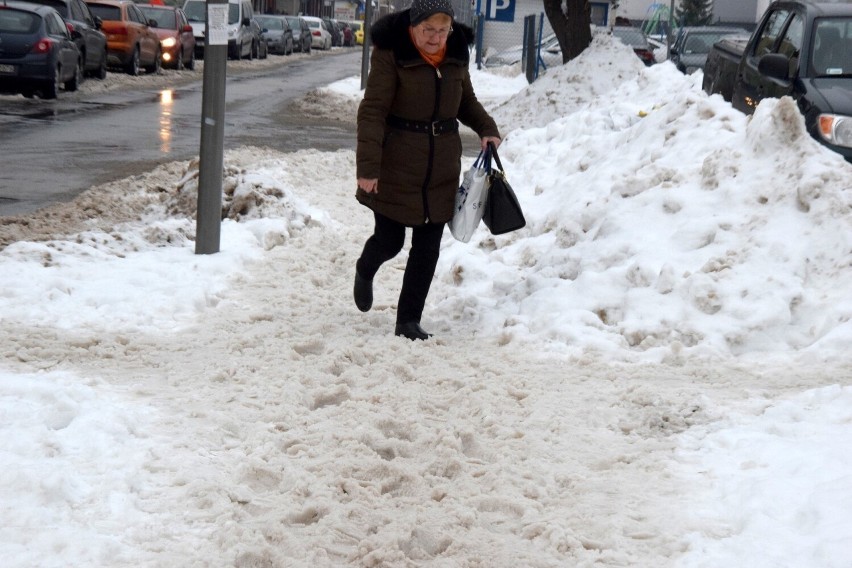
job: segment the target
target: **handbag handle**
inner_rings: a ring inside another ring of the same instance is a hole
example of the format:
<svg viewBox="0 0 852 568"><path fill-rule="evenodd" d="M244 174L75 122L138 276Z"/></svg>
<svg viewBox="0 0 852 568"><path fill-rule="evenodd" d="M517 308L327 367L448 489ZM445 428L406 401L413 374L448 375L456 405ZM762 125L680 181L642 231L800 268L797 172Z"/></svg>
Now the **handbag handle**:
<svg viewBox="0 0 852 568"><path fill-rule="evenodd" d="M489 146L485 151L481 150L476 160L473 165L474 168L479 168L481 167L490 172L490 157L491 149Z"/></svg>
<svg viewBox="0 0 852 568"><path fill-rule="evenodd" d="M492 157L496 164L498 169L501 173L504 171L495 146L494 143L489 141L487 144L487 149L490 153L490 157Z"/></svg>

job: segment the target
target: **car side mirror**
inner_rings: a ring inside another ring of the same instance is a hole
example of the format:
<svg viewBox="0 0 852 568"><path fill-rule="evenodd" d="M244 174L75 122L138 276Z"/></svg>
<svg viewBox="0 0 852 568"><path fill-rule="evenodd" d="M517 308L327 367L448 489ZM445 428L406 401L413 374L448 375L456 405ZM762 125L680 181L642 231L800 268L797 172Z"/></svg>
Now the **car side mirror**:
<svg viewBox="0 0 852 568"><path fill-rule="evenodd" d="M148 20L148 25L151 27L157 28L158 27L158 23L157 20L153 19L149 19L151 20Z"/></svg>
<svg viewBox="0 0 852 568"><path fill-rule="evenodd" d="M98 17L99 16L94 16L94 21L96 30L101 30L103 21L102 18Z"/></svg>
<svg viewBox="0 0 852 568"><path fill-rule="evenodd" d="M790 81L790 59L784 55L776 53L770 53L761 57L758 63L758 69L759 73L768 77L784 81Z"/></svg>
<svg viewBox="0 0 852 568"><path fill-rule="evenodd" d="M81 38L82 34L71 24L66 22L66 29L71 39L75 40Z"/></svg>
<svg viewBox="0 0 852 568"><path fill-rule="evenodd" d="M250 18L244 18L242 21L242 25L248 27L252 26L251 25L251 21Z"/></svg>

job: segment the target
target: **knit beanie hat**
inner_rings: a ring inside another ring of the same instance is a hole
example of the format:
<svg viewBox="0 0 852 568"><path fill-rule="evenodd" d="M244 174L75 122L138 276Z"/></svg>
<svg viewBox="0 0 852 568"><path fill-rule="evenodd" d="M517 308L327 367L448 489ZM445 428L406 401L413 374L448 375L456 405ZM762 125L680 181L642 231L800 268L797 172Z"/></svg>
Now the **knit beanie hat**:
<svg viewBox="0 0 852 568"><path fill-rule="evenodd" d="M454 19L454 12L451 0L413 0L410 7L410 20L411 26L415 26L422 21L437 13L443 13L448 15Z"/></svg>

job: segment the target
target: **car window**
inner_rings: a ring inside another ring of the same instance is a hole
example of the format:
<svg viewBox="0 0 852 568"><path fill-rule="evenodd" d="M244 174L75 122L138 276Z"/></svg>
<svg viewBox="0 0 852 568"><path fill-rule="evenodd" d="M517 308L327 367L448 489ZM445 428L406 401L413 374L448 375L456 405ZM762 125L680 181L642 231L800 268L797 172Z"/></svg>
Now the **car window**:
<svg viewBox="0 0 852 568"><path fill-rule="evenodd" d="M787 56L791 61L790 72L793 77L798 67L798 61L803 42L804 23L802 16L794 13L778 47L778 53Z"/></svg>
<svg viewBox="0 0 852 568"><path fill-rule="evenodd" d="M68 37L68 32L60 16L55 12L49 12L45 18L45 22L47 30L50 35Z"/></svg>
<svg viewBox="0 0 852 568"><path fill-rule="evenodd" d="M852 76L852 18L821 18L816 20L814 25L812 65L817 76Z"/></svg>
<svg viewBox="0 0 852 568"><path fill-rule="evenodd" d="M239 4L230 3L229 8L228 21L229 25L233 25L241 22L240 15L240 8Z"/></svg>
<svg viewBox="0 0 852 568"><path fill-rule="evenodd" d="M269 30L282 30L283 28L282 21L276 18L265 18L259 17L257 19L260 25L265 28Z"/></svg>
<svg viewBox="0 0 852 568"><path fill-rule="evenodd" d="M11 33L23 33L30 34L35 32L40 25L41 19L37 14L13 9L0 10L0 31Z"/></svg>
<svg viewBox="0 0 852 568"><path fill-rule="evenodd" d="M190 22L206 22L206 2L195 0L190 0L184 4L184 11L187 17Z"/></svg>
<svg viewBox="0 0 852 568"><path fill-rule="evenodd" d="M90 9L93 14L99 17L103 20L117 21L121 21L121 12L119 7L110 5L98 4L90 4Z"/></svg>
<svg viewBox="0 0 852 568"><path fill-rule="evenodd" d="M87 19L88 14L81 5L81 2L78 0L71 0L67 5L67 9L70 10L71 18L78 21L85 22L89 19ZM61 11L57 10L62 16L67 18L68 16Z"/></svg>
<svg viewBox="0 0 852 568"><path fill-rule="evenodd" d="M130 4L132 5L127 5L128 18L132 21L136 22L140 24L147 24L147 21L145 17L134 4Z"/></svg>
<svg viewBox="0 0 852 568"><path fill-rule="evenodd" d="M49 6L53 8L64 18L69 17L67 4L61 0L34 0L34 3Z"/></svg>
<svg viewBox="0 0 852 568"><path fill-rule="evenodd" d="M619 39L623 43L632 47L647 47L647 41L641 31L637 28L625 27L613 27L613 35Z"/></svg>
<svg viewBox="0 0 852 568"><path fill-rule="evenodd" d="M166 29L177 29L176 13L174 11L156 8L141 6L137 6L146 20L155 20L157 23L157 28Z"/></svg>
<svg viewBox="0 0 852 568"><path fill-rule="evenodd" d="M774 11L769 17L756 43L753 54L757 57L770 53L789 15L789 10L784 9L780 9Z"/></svg>

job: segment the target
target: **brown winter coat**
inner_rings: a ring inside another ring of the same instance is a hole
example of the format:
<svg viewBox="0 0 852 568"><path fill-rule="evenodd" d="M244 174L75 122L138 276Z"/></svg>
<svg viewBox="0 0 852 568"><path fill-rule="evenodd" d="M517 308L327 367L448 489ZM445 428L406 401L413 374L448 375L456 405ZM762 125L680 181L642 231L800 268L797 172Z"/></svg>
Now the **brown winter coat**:
<svg viewBox="0 0 852 568"><path fill-rule="evenodd" d="M459 188L462 147L458 132L443 133L436 136L391 127L386 124L387 115L393 115L408 120L428 122L456 118L481 136L499 136L498 127L476 98L469 74L469 47L473 42L473 29L453 21L453 31L447 39L446 57L436 70L421 57L409 35L409 10L386 15L371 27L371 39L374 45L366 90L357 115L357 178L378 179L378 193L369 194L358 188L357 201L383 215L408 226L421 225L428 222L448 222L453 216L455 194Z"/></svg>

